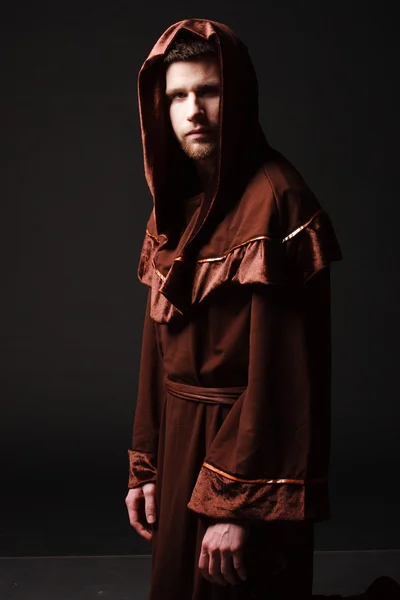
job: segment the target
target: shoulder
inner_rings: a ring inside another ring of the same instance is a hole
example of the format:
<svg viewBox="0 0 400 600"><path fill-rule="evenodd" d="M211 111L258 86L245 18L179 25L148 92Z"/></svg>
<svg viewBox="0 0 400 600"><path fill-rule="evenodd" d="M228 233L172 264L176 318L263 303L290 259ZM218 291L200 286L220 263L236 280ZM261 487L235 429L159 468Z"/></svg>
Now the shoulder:
<svg viewBox="0 0 400 600"><path fill-rule="evenodd" d="M236 218L240 230L245 224L247 229L251 230L253 235L267 235L277 239L283 239L314 217L321 209L321 205L297 169L282 155L274 150L270 155L261 165L248 183L238 207Z"/></svg>
<svg viewBox="0 0 400 600"><path fill-rule="evenodd" d="M286 237L299 227L304 225L322 210L320 203L297 169L283 156L280 153L276 152L272 160L267 161L262 165L261 169L268 181L268 186L270 186L275 200L277 213L279 217L279 227L282 237Z"/></svg>
<svg viewBox="0 0 400 600"><path fill-rule="evenodd" d="M289 189L297 190L300 192L310 192L310 190L304 179L300 173L289 160L276 150L273 150L265 161L261 165L259 169L260 174L262 173L268 182L266 185L270 187L276 197L280 197Z"/></svg>

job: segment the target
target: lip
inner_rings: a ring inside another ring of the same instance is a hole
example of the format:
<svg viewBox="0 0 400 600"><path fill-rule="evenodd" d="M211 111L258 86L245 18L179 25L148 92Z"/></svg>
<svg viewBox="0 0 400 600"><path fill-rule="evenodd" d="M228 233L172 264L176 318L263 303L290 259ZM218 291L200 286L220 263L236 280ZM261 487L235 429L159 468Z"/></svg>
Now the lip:
<svg viewBox="0 0 400 600"><path fill-rule="evenodd" d="M188 133L187 135L190 136L195 136L206 135L212 132L209 131L211 130L206 130L200 129L198 130L194 130Z"/></svg>

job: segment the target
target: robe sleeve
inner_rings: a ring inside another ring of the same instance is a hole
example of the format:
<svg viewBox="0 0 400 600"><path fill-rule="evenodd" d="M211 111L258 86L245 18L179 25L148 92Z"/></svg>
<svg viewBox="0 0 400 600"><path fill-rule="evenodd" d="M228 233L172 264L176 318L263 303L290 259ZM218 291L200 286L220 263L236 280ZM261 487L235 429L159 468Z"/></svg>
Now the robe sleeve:
<svg viewBox="0 0 400 600"><path fill-rule="evenodd" d="M191 497L188 507L203 517L219 520L313 520L317 521L329 518L328 475L330 444L330 395L331 361L330 330L330 267L323 265L306 283L292 286L254 285L252 296L248 384L246 389L231 408L207 453Z"/></svg>
<svg viewBox="0 0 400 600"><path fill-rule="evenodd" d="M147 483L156 481L157 471L157 454L160 419L164 395L164 372L160 350L157 338L155 322L150 318L150 289L149 291L144 321L140 369L139 374L138 394L133 427L132 448L128 450L129 462L129 471L128 488L134 488Z"/></svg>

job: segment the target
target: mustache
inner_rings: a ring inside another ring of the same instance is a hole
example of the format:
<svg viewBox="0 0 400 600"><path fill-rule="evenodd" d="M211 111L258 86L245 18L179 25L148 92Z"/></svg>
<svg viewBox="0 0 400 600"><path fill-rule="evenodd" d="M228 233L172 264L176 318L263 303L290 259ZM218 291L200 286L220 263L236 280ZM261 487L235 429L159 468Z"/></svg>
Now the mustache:
<svg viewBox="0 0 400 600"><path fill-rule="evenodd" d="M194 133L203 133L201 132L208 133L213 133L219 129L217 127L203 126L199 126L194 128L193 128L186 133L185 134L186 136L190 135Z"/></svg>

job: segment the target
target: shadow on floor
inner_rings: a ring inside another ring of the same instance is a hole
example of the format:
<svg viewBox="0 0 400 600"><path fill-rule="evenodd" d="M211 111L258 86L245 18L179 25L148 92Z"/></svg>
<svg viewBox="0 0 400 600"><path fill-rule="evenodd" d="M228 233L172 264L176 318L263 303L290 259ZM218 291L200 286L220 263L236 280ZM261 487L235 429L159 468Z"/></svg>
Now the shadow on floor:
<svg viewBox="0 0 400 600"><path fill-rule="evenodd" d="M148 594L151 563L150 556L97 556L95 557L44 557L0 558L0 600L146 600ZM374 579L384 575L400 580L400 551L366 551L362 552L315 552L314 594L322 594L324 598L347 598L352 595L364 592ZM386 597L380 593L370 598L381 600L390 600L399 596Z"/></svg>

